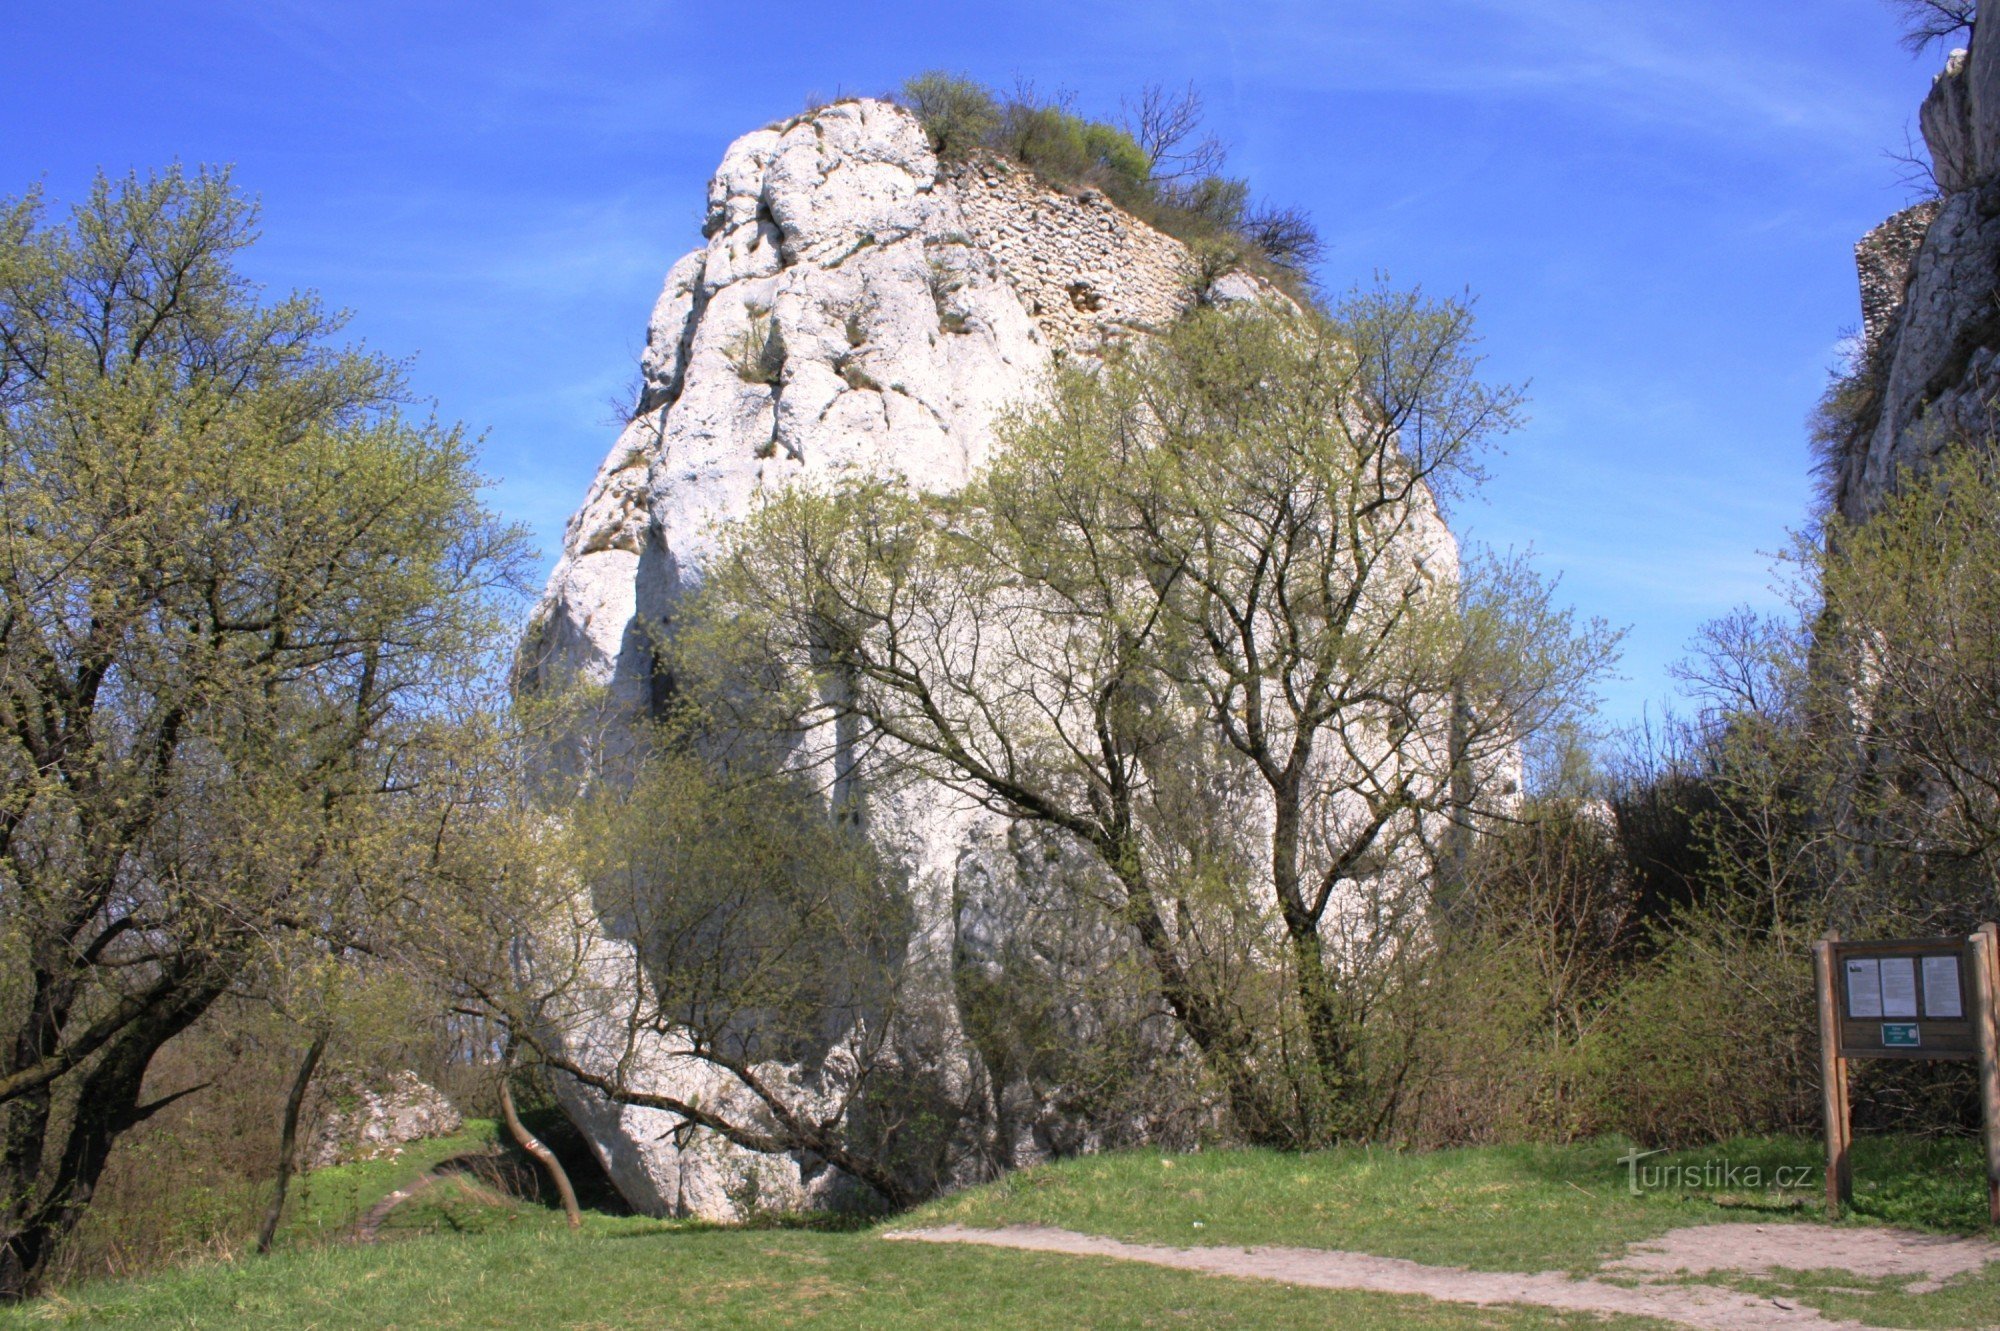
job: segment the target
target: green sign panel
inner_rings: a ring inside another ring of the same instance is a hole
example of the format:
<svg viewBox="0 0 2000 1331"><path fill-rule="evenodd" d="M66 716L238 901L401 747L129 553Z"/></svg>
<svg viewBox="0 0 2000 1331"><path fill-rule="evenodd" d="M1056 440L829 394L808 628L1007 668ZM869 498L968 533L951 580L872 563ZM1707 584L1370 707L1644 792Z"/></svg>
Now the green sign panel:
<svg viewBox="0 0 2000 1331"><path fill-rule="evenodd" d="M1884 1023L1881 1027L1881 1042L1884 1047L1893 1048L1918 1048L1921 1044L1919 1029L1917 1023Z"/></svg>

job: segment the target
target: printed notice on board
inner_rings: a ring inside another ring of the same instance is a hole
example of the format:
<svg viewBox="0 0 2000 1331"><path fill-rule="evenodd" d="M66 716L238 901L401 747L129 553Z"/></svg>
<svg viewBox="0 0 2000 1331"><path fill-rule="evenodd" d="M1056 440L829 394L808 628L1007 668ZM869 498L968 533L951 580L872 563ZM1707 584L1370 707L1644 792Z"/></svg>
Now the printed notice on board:
<svg viewBox="0 0 2000 1331"><path fill-rule="evenodd" d="M1925 1014L1932 1018L1959 1018L1963 1016L1958 957L1946 955L1922 957L1922 974Z"/></svg>
<svg viewBox="0 0 2000 1331"><path fill-rule="evenodd" d="M1916 959L1909 957L1887 957L1880 960L1882 1016L1887 1017L1914 1017L1918 1016L1916 969Z"/></svg>
<svg viewBox="0 0 2000 1331"><path fill-rule="evenodd" d="M1878 1018L1883 1015L1880 964L1877 958L1850 958L1846 963L1849 1017L1861 1019Z"/></svg>

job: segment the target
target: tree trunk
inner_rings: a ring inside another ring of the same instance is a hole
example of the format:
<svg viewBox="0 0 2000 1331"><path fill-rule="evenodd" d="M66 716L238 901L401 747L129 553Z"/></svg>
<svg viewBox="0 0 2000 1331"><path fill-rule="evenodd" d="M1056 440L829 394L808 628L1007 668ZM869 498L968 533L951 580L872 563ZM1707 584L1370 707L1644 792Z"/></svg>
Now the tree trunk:
<svg viewBox="0 0 2000 1331"><path fill-rule="evenodd" d="M1318 915L1307 905L1301 879L1300 852L1303 834L1299 777L1290 774L1304 769L1303 761L1294 761L1285 781L1273 783L1274 816L1271 842L1272 888L1293 951L1294 987L1306 1028L1309 1059L1298 1120L1291 1124L1297 1148L1321 1145L1336 1132L1347 1111L1348 1038L1340 1018L1335 988L1327 971Z"/></svg>
<svg viewBox="0 0 2000 1331"><path fill-rule="evenodd" d="M0 1304L26 1297L32 1254L26 1236L50 1126L52 1091L44 1085L0 1108L0 1125L4 1125L4 1150L0 1150Z"/></svg>
<svg viewBox="0 0 2000 1331"><path fill-rule="evenodd" d="M283 1213L290 1180L295 1170L298 1124L303 1104L313 1076L328 1042L327 1034L321 1032L316 1034L302 1060L289 1092L282 1121L280 1148L273 1196L258 1235L256 1249L259 1254L269 1254Z"/></svg>
<svg viewBox="0 0 2000 1331"><path fill-rule="evenodd" d="M1327 974L1324 943L1317 929L1309 922L1295 923L1287 917L1295 971L1295 991L1304 1016L1311 1059L1310 1075L1318 1103L1310 1107L1313 1115L1299 1125L1301 1147L1319 1146L1349 1129L1355 1108L1351 1101L1350 1041L1341 1017L1335 981Z"/></svg>
<svg viewBox="0 0 2000 1331"><path fill-rule="evenodd" d="M553 1181L559 1194L570 1228L575 1229L582 1225L580 1209L567 1173L553 1152L538 1138L528 1130L519 1118L511 1091L511 1065L504 1069L500 1081L500 1102L506 1126L518 1145L542 1165Z"/></svg>
<svg viewBox="0 0 2000 1331"><path fill-rule="evenodd" d="M117 1138L198 1086L141 1105L139 1098L150 1062L162 1046L198 1019L224 990L222 983L202 978L127 1026L107 1047L82 1084L66 1142L49 1187L7 1238L5 1262L0 1264L0 1303L16 1302L36 1294L58 1247L84 1216Z"/></svg>
<svg viewBox="0 0 2000 1331"><path fill-rule="evenodd" d="M1256 1069L1253 1039L1236 1015L1201 990L1169 932L1149 884L1137 876L1120 876L1126 895L1122 915L1134 929L1151 964L1163 998L1221 1083L1238 1130L1254 1145L1285 1147L1296 1137L1286 1115L1273 1102Z"/></svg>
<svg viewBox="0 0 2000 1331"><path fill-rule="evenodd" d="M23 1298L32 1279L33 1243L27 1234L49 1142L54 1104L53 1084L46 1082L0 1106L0 1304ZM31 1067L57 1049L63 1024L70 1010L75 985L64 980L46 952L34 962L31 1001L13 1036L13 1052L6 1069L11 1073Z"/></svg>

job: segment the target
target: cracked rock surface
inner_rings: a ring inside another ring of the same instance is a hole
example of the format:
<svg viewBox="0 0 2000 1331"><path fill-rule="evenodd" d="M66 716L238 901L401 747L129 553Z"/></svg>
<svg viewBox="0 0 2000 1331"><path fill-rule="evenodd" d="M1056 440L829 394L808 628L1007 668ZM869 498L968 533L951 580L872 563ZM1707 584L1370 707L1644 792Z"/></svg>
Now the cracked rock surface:
<svg viewBox="0 0 2000 1331"><path fill-rule="evenodd" d="M942 170L915 118L886 102L847 101L742 137L730 146L709 187L703 247L673 265L649 322L640 399L566 531L564 549L522 645L518 678L526 689L577 677L607 686L613 707L640 714L653 702L653 645L726 524L746 516L762 491L807 479L866 474L941 492L961 487L991 451L995 418L1036 391L1058 356L1084 357L1170 321L1185 306L1185 247L1090 191L1065 195L1021 168L989 157ZM877 853L907 887L915 923L903 961L907 1010L893 1043L902 1071L920 1071L957 1115L945 1180L958 1183L1100 1143L1099 1126L1056 1109L1061 1095L1006 1067L961 1016L957 988L965 976L1060 996L1079 1032L1148 1020L1154 1011L1088 1010L1071 997L1102 961L1063 937L1062 874L1081 871L1026 831L937 785L914 783L870 795L868 825ZM752 1206L779 1209L838 1203L842 1182L814 1159L754 1156L657 1110L623 1106L564 1082L565 1106L637 1209L728 1220ZM646 978L615 920L584 948L591 988L608 1002L581 1002L555 1018L556 1033L572 1055L611 1074L623 1062L629 1086L748 1112L739 1092L665 1036L642 1034L627 1057L625 1030L609 1013ZM762 1070L803 1097L836 1101L842 1088L842 1036L808 1065ZM1214 284L1211 299L1254 299L1270 289L1239 273Z"/></svg>
<svg viewBox="0 0 2000 1331"><path fill-rule="evenodd" d="M1975 36L1969 49L1952 52L1921 109L1921 122L1941 197L1899 214L1865 238L1856 250L1863 288L1865 339L1863 374L1871 380L1870 396L1859 433L1831 462L1832 499L1842 515L1855 520L1871 514L1903 469L1921 469L1955 438L1988 438L2000 422L1993 405L2000 396L2000 39Z"/></svg>

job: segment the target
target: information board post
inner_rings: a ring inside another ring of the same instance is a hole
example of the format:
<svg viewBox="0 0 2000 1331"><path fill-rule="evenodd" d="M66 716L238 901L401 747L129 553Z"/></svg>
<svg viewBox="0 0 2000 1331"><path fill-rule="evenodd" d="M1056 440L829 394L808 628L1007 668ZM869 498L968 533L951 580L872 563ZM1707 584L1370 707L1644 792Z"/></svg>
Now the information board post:
<svg viewBox="0 0 2000 1331"><path fill-rule="evenodd" d="M2000 1227L2000 932L1993 923L1984 924L1972 937L1974 1011L1979 1037L1978 1065L1983 1113L1990 1224Z"/></svg>
<svg viewBox="0 0 2000 1331"><path fill-rule="evenodd" d="M1962 1061L1977 1065L1983 1116L1990 1222L2000 1227L2000 931L1990 922L1969 936L1845 942L1831 929L1814 948L1814 976L1822 1043L1821 1063L1827 1154L1826 1204L1829 1214L1837 1217L1852 1201L1852 1123L1849 1096L1850 1062L1857 1058Z"/></svg>
<svg viewBox="0 0 2000 1331"><path fill-rule="evenodd" d="M1838 1218L1844 1205L1851 1203L1852 1185L1849 1149L1851 1142L1851 1122L1848 1099L1847 1061L1841 1053L1839 980L1836 962L1837 931L1831 929L1814 948L1815 982L1822 1038L1821 1066L1823 1094L1823 1114L1827 1147L1825 1186L1828 1218Z"/></svg>

